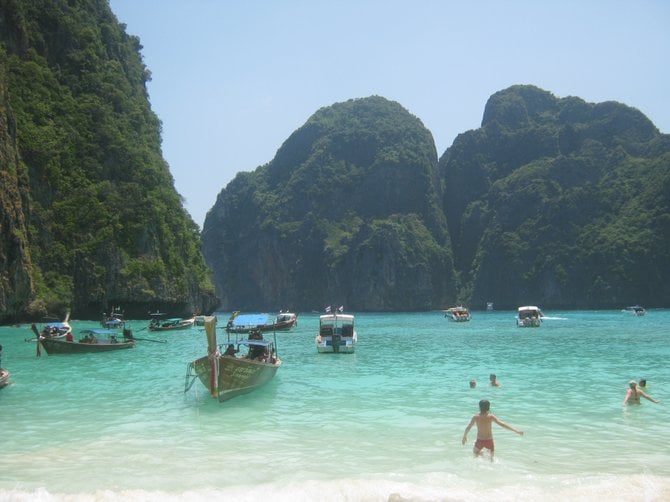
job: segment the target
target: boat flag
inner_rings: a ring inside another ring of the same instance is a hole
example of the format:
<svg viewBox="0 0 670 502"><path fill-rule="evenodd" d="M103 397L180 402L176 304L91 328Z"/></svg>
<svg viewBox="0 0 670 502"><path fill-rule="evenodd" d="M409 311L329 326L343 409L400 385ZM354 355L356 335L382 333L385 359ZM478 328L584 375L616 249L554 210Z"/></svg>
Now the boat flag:
<svg viewBox="0 0 670 502"><path fill-rule="evenodd" d="M338 310L340 313L343 312L344 308L342 305L338 308Z"/></svg>
<svg viewBox="0 0 670 502"><path fill-rule="evenodd" d="M325 309L326 314L327 313L330 313L331 311L331 306L327 306Z"/></svg>

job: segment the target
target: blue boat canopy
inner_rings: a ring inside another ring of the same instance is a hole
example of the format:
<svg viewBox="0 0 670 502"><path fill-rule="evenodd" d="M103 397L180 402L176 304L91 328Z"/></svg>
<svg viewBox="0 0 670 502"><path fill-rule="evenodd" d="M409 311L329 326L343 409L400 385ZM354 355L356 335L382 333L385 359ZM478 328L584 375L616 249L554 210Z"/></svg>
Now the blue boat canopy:
<svg viewBox="0 0 670 502"><path fill-rule="evenodd" d="M233 327L254 327L262 325L270 324L269 320L272 317L268 314L245 314L236 316L232 323Z"/></svg>
<svg viewBox="0 0 670 502"><path fill-rule="evenodd" d="M93 329L86 329L81 331L80 334L93 334L97 336L110 336L114 335L116 336L120 334L116 331L107 329L99 328L95 328Z"/></svg>

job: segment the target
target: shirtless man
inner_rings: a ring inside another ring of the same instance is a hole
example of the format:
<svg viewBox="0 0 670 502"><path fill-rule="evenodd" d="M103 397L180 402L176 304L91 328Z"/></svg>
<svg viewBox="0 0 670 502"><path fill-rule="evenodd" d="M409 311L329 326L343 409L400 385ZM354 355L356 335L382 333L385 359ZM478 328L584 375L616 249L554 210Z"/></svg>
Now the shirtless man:
<svg viewBox="0 0 670 502"><path fill-rule="evenodd" d="M627 390L626 395L623 402L623 405L632 404L640 404L640 397L643 397L648 400L655 403L659 403L661 401L656 400L647 394L640 388L638 386L634 379L629 382L629 387Z"/></svg>
<svg viewBox="0 0 670 502"><path fill-rule="evenodd" d="M471 428L476 424L477 428L477 439L473 448L473 452L475 456L479 456L484 448L489 449L491 454L491 461L493 461L494 449L492 426L493 421L501 426L518 434L523 435L523 431L517 429L505 423L489 412L491 403L487 400L480 400L479 405L480 413L472 417L464 432L461 444L465 445L467 441L467 435Z"/></svg>

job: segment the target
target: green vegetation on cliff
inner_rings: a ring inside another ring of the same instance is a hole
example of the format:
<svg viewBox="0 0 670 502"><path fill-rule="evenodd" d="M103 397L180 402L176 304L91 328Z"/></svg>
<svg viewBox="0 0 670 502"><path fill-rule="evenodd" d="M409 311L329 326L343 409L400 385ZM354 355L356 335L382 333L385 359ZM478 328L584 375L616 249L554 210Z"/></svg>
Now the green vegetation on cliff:
<svg viewBox="0 0 670 502"><path fill-rule="evenodd" d="M356 310L423 310L438 307L454 299L457 286L452 264L446 221L439 205L439 182L436 171L437 157L432 137L420 121L396 103L380 97L370 97L336 104L318 111L281 146L272 162L251 173L241 173L224 189L207 217L203 231L203 251L213 270L225 308L278 308L297 306L303 309L320 309L324 304L337 303Z"/></svg>
<svg viewBox="0 0 670 502"><path fill-rule="evenodd" d="M461 134L440 160L440 169L445 181L443 203L454 246L455 261L464 281L464 290L474 305L484 305L488 299L505 308L525 303L535 303L556 308L615 308L639 302L649 306L670 305L670 161L670 137L661 134L641 112L616 102L590 104L574 97L560 99L533 86L515 86L494 94L487 103L481 128Z"/></svg>
<svg viewBox="0 0 670 502"><path fill-rule="evenodd" d="M74 316L91 317L110 305L123 305L129 313L144 314L151 308L169 308L183 313L196 308L212 310L217 304L208 270L200 251L198 227L185 211L161 152L160 123L150 107L145 85L150 76L141 59L139 39L127 35L112 13L106 0L1 0L0 5L0 48L7 84L10 108L16 123L18 154L29 187L27 204L19 209L26 217L33 286L29 303L20 310L0 312L0 317L13 317L71 308Z"/></svg>
<svg viewBox="0 0 670 502"><path fill-rule="evenodd" d="M203 241L205 256L215 272L215 282L227 308L283 308L317 309L328 303L342 303L355 310L416 310L442 308L455 300L480 309L490 300L499 308L514 308L527 302L549 308L617 308L637 302L650 306L668 306L670 299L670 136L661 134L640 111L614 102L592 104L575 97L558 99L548 92L532 86L514 86L494 94L487 102L481 128L461 134L438 162L430 132L398 104L379 97L352 100L321 109L287 139L271 162L251 173L241 173L220 194L205 223Z"/></svg>

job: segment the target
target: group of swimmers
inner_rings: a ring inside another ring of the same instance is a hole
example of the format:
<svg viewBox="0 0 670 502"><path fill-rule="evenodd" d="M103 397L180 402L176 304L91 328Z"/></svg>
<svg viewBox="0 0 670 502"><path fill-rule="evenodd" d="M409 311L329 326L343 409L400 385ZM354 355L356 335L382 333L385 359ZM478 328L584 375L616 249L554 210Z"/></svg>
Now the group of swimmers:
<svg viewBox="0 0 670 502"><path fill-rule="evenodd" d="M623 405L634 404L640 404L640 398L642 397L654 403L658 404L660 401L653 398L646 393L646 386L647 382L645 378L640 379L639 383L634 380L629 381L629 387L627 391L623 401Z"/></svg>
<svg viewBox="0 0 670 502"><path fill-rule="evenodd" d="M465 445L467 441L467 436L473 426L477 426L477 438L473 447L473 454L479 457L484 449L489 449L491 461L493 461L494 449L492 426L494 422L504 428L514 432L520 435L524 435L524 432L502 421L490 412L490 402L485 399L479 401L479 414L473 415L464 432L461 444ZM643 378L638 382L631 380L623 402L624 405L633 404L640 404L640 398L642 397L654 403L660 403L660 401L653 398L646 393L646 379ZM501 385L495 374L490 374L490 386L500 387ZM476 388L476 380L472 379L470 382L470 388Z"/></svg>

